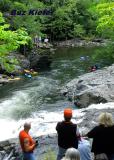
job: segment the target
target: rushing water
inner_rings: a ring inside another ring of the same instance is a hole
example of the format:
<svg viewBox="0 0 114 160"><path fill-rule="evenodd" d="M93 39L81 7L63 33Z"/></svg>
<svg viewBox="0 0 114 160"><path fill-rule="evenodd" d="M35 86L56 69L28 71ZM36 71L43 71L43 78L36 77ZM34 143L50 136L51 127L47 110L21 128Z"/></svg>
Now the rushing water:
<svg viewBox="0 0 114 160"><path fill-rule="evenodd" d="M74 78L89 71L90 66L96 64L94 63L100 64L100 68L104 65L100 61L96 62L93 62L91 57L95 54L96 48L65 48L61 49L57 49L53 57L53 62L49 71L42 72L36 77L31 78L33 79L22 79L21 81L12 83L7 85L0 88L0 124L1 128L0 135L0 141L6 139L12 138L17 136L25 121L32 121L32 127L31 132L34 136L38 136L42 134L53 133L55 132L55 125L58 121L62 119L62 112L65 107L70 106L74 109L77 109L72 103L67 101L60 93L61 87Z"/></svg>

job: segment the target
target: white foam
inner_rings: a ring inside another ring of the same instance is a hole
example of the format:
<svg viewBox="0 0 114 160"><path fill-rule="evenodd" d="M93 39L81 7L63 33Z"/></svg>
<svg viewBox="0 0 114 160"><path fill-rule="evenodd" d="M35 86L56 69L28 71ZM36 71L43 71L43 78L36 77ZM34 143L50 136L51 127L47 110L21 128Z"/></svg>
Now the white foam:
<svg viewBox="0 0 114 160"><path fill-rule="evenodd" d="M55 128L58 121L62 121L63 119L63 109L62 111L58 111L58 110L54 112L42 111L35 113L33 113L31 118L23 119L21 119L18 121L13 120L8 118L2 119L0 119L0 125L1 129L0 134L0 141L5 140L11 138L17 138L19 134L20 130L24 129L23 128L23 124L26 122L31 122L32 126L31 131L30 129L30 134L33 136L37 136L44 135L52 133L56 133L56 129ZM114 103L108 103L104 104L97 104L91 105L87 108L81 109L74 109L73 112L73 122L77 123L77 124L81 122L83 119L86 112L82 112L84 111L89 109L89 110L94 108L98 109L109 108L114 108Z"/></svg>
<svg viewBox="0 0 114 160"><path fill-rule="evenodd" d="M1 127L2 129L0 133L0 141L3 140L11 138L17 138L20 131L21 130L23 129L23 124L26 122L31 122L32 126L31 131L30 129L30 134L33 136L37 136L44 135L52 133L56 133L56 129L55 128L58 121L62 121L64 119L63 116L63 111L56 112L52 112L42 111L43 112L35 113L34 113L32 118L30 118L22 120L16 121L9 119L4 119L0 120ZM77 110L75 111L74 112L74 117L77 114L82 116L82 112L80 115ZM72 121L77 123L76 119L72 119L74 120Z"/></svg>
<svg viewBox="0 0 114 160"><path fill-rule="evenodd" d="M89 109L106 109L107 108L114 109L114 102L110 102L108 103L102 104L104 103L97 104L93 104L86 108Z"/></svg>
<svg viewBox="0 0 114 160"><path fill-rule="evenodd" d="M28 103L28 99L29 99L27 94L23 92L19 91L14 93L16 94L15 95L11 97L12 98L6 100L1 103L0 104L0 117L4 117L5 118L10 117L10 116L14 110L19 108L19 110L24 107L22 106L27 103Z"/></svg>

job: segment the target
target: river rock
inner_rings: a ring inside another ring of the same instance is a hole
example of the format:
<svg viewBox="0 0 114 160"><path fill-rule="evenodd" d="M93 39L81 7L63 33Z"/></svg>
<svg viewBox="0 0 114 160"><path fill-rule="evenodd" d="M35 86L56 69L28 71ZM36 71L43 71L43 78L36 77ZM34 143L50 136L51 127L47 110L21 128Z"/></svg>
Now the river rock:
<svg viewBox="0 0 114 160"><path fill-rule="evenodd" d="M82 135L84 135L90 130L97 125L98 125L98 117L101 113L106 112L111 113L113 117L114 120L114 109L109 107L98 109L94 108L93 109L91 105L91 108L89 108L82 110L82 113L84 113L83 116L82 120L78 125L80 129ZM109 104L110 106L110 103ZM114 106L114 103L113 104Z"/></svg>
<svg viewBox="0 0 114 160"><path fill-rule="evenodd" d="M9 82L9 80L5 78L0 78L0 86L1 86Z"/></svg>
<svg viewBox="0 0 114 160"><path fill-rule="evenodd" d="M71 81L62 89L61 93L67 97L70 101L74 102L74 104L82 108L82 107L86 107L91 104L103 103L110 102L114 102L114 63L113 65L109 67L105 67L104 69L95 71L90 73L85 74Z"/></svg>
<svg viewBox="0 0 114 160"><path fill-rule="evenodd" d="M5 74L9 76L14 75L19 75L20 71L23 69L29 69L30 67L30 62L29 61L25 56L15 52L14 53L10 53L8 56L9 61L10 60L17 59L18 63L16 65L16 62L13 66L13 71L11 72L6 71L6 70L2 64L0 68L0 73L3 74Z"/></svg>
<svg viewBox="0 0 114 160"><path fill-rule="evenodd" d="M56 45L58 47L82 47L86 46L86 47L101 46L105 46L107 42L107 40L99 39L87 40L77 38L73 39L64 41L59 41L54 43L54 45Z"/></svg>
<svg viewBox="0 0 114 160"><path fill-rule="evenodd" d="M30 62L30 67L37 71L41 69L44 69L49 68L52 61L51 58L51 56L48 52L50 51L43 51L40 53L38 52L41 52L36 49L35 49L33 50L32 50L30 54L29 53L28 58Z"/></svg>
<svg viewBox="0 0 114 160"><path fill-rule="evenodd" d="M11 139L9 140L0 142L0 160L5 160L5 157L8 160L22 160L22 152L18 139ZM35 157L38 157L40 160L43 159L44 155L49 151L53 151L53 152L57 153L57 135L53 134L49 134L51 135L46 135L34 138L36 140L38 140L39 144L35 149Z"/></svg>

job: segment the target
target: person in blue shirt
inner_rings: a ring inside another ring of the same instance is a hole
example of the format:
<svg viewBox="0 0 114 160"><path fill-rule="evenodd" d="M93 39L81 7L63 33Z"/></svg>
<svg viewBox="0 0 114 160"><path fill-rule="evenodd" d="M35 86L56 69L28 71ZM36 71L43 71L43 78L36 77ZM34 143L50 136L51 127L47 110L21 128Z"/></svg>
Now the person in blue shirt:
<svg viewBox="0 0 114 160"><path fill-rule="evenodd" d="M78 144L78 149L80 153L80 160L92 160L91 151L91 147L89 141L84 139L84 138L81 137Z"/></svg>

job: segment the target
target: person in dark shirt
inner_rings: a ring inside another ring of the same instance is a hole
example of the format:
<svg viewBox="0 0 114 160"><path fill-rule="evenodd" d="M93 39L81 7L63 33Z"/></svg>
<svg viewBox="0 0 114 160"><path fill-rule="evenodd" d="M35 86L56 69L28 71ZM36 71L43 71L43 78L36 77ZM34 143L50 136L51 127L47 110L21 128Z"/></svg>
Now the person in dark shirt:
<svg viewBox="0 0 114 160"><path fill-rule="evenodd" d="M71 122L72 114L72 109L68 108L67 107L64 111L64 121L60 122L58 122L56 128L58 135L58 143L59 149L57 157L57 160L61 160L64 156L67 149L72 147L77 149L78 147L78 141L79 135L80 135L78 130L77 125Z"/></svg>
<svg viewBox="0 0 114 160"><path fill-rule="evenodd" d="M114 160L114 127L113 123L112 116L111 114L106 112L107 113L101 113L98 119L99 121L99 125L95 127L90 131L87 134L87 135L89 138L93 138L92 149L91 151L94 152L95 160L97 156L98 155L104 153L106 154L109 160Z"/></svg>

